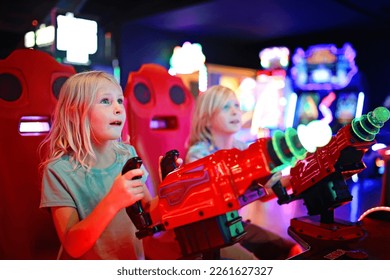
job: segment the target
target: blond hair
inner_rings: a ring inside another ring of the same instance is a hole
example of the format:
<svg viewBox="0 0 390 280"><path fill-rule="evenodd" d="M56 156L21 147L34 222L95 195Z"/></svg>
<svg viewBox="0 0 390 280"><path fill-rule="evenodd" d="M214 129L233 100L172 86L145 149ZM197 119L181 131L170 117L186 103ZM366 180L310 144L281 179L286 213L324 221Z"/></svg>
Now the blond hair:
<svg viewBox="0 0 390 280"><path fill-rule="evenodd" d="M209 142L214 145L214 140L212 135L208 127L208 121L217 113L221 110L226 103L228 99L232 97L232 96L236 97L235 92L229 88L219 85L215 85L206 90L203 94L199 95L196 102L194 113L192 118L192 122L189 140L189 147L199 142L204 141Z"/></svg>
<svg viewBox="0 0 390 280"><path fill-rule="evenodd" d="M88 71L73 75L66 81L62 87L59 95L59 99L54 112L52 126L51 130L46 138L41 144L39 148L41 152L44 146L48 148L45 158L41 163L41 168L43 168L53 161L65 155L69 155L72 162L74 162L75 166L80 165L88 170L96 159L91 140L91 128L88 113L96 98L97 93L103 81L108 81L119 88L122 92L122 88L113 76L101 71ZM125 153L125 149L114 140L114 148L121 153Z"/></svg>

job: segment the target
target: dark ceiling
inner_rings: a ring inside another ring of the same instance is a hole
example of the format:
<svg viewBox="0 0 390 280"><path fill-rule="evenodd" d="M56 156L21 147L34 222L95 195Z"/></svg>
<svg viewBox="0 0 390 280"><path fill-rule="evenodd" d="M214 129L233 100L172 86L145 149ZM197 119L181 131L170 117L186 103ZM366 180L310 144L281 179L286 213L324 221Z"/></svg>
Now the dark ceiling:
<svg viewBox="0 0 390 280"><path fill-rule="evenodd" d="M105 31L118 32L123 23L132 21L142 26L165 31L176 32L192 35L253 42L263 42L271 40L324 32L331 32L335 30L349 32L356 30L366 30L370 31L385 30L384 36L389 36L390 18L390 0L326 0L322 1L304 0L196 0L138 0L62 0L58 1L50 0L31 1L27 0L16 1L2 0L0 4L0 33L2 37L1 56L18 47L22 47L24 33L34 29L32 24L33 20L37 20L38 24L43 23L49 24L53 14L58 13L73 12L75 16L96 19Z"/></svg>

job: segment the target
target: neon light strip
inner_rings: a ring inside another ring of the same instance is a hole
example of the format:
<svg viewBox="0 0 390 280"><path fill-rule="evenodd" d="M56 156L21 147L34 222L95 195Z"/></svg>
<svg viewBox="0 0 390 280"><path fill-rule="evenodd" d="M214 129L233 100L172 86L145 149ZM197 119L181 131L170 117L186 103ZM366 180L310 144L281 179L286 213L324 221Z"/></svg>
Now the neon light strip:
<svg viewBox="0 0 390 280"><path fill-rule="evenodd" d="M384 143L378 143L374 144L371 148L373 151L377 151L381 149L383 149L387 147Z"/></svg>
<svg viewBox="0 0 390 280"><path fill-rule="evenodd" d="M20 119L19 126L19 133L25 136L38 135L42 133L46 133L50 131L50 124L49 119L48 117L40 116L24 116Z"/></svg>
<svg viewBox="0 0 390 280"><path fill-rule="evenodd" d="M47 132L50 130L50 126L49 123L45 122L29 122L23 123L25 122L21 123L20 122L19 131L21 133L28 133L43 132Z"/></svg>
<svg viewBox="0 0 390 280"><path fill-rule="evenodd" d="M320 104L319 107L319 109L324 117L323 118L322 120L326 122L326 124L330 124L331 123L333 119L333 115L331 110L326 105L322 104Z"/></svg>
<svg viewBox="0 0 390 280"><path fill-rule="evenodd" d="M385 211L390 212L390 207L384 206L377 206L379 207L374 207L366 211L359 217L358 221L360 221L368 215L373 212L381 211Z"/></svg>
<svg viewBox="0 0 390 280"><path fill-rule="evenodd" d="M287 115L285 121L285 126L286 128L291 127L293 126L295 113L297 101L297 94L293 92L293 93L290 94L287 111Z"/></svg>
<svg viewBox="0 0 390 280"><path fill-rule="evenodd" d="M355 118L360 117L361 117L363 109L364 100L365 98L365 94L362 92L361 91L358 95L358 99L356 109Z"/></svg>

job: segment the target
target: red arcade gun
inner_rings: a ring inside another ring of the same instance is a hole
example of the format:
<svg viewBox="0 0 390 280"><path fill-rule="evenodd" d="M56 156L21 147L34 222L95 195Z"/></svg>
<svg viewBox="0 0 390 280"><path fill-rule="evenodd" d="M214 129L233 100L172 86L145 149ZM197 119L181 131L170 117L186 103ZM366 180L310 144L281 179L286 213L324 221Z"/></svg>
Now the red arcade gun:
<svg viewBox="0 0 390 280"><path fill-rule="evenodd" d="M189 256L214 250L230 245L239 241L245 233L239 216L232 216L232 211L237 210L251 202L267 195L263 185L272 173L287 166L292 166L290 176L292 194L288 193L289 189L279 183L272 189L278 197L279 204L289 203L294 200L303 199L308 210L309 217L291 220L291 232L299 231L312 236L322 235L332 239L334 235L334 228L338 223L333 216L333 209L353 199L344 180L366 168L361 158L369 147L375 143L374 137L390 116L389 111L382 106L360 118L356 118L336 134L326 146L318 148L315 152L309 153L303 148L294 129L287 129L286 133L280 132L271 137L259 139L245 150L221 150L209 156L182 166L169 173L158 187L158 198L154 199L149 208L133 214L138 229L137 237L141 238L166 230L174 230L184 256ZM335 232L339 239L358 238L363 234L362 229L354 225L348 225ZM175 153L168 162L174 162Z"/></svg>

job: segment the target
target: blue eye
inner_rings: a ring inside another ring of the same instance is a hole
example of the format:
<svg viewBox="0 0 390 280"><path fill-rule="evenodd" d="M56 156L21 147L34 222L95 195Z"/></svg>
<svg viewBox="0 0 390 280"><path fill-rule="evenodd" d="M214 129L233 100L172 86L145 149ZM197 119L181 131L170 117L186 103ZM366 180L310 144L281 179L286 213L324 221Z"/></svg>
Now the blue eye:
<svg viewBox="0 0 390 280"><path fill-rule="evenodd" d="M233 108L238 109L239 111L240 107L240 106L238 102L228 101L230 102L228 102L222 107L222 111L228 111L232 109Z"/></svg>
<svg viewBox="0 0 390 280"><path fill-rule="evenodd" d="M102 104L110 104L110 102L108 98L104 98L99 102Z"/></svg>
<svg viewBox="0 0 390 280"><path fill-rule="evenodd" d="M223 106L222 110L227 111L225 110L229 110L230 106L230 104L227 104Z"/></svg>
<svg viewBox="0 0 390 280"><path fill-rule="evenodd" d="M124 100L121 98L119 98L117 102L119 103L117 104L123 104Z"/></svg>

